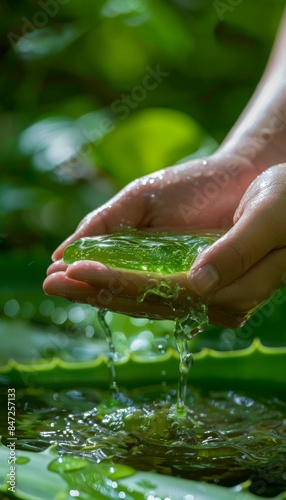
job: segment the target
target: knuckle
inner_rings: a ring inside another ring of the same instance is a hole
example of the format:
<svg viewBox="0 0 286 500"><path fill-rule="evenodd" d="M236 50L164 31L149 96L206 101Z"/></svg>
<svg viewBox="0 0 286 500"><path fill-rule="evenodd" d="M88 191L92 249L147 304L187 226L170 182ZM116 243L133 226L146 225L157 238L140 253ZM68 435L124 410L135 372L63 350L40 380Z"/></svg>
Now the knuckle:
<svg viewBox="0 0 286 500"><path fill-rule="evenodd" d="M229 248L230 262L231 268L236 275L240 276L246 272L253 264L253 257L249 247L247 243L241 241L234 244L229 243Z"/></svg>

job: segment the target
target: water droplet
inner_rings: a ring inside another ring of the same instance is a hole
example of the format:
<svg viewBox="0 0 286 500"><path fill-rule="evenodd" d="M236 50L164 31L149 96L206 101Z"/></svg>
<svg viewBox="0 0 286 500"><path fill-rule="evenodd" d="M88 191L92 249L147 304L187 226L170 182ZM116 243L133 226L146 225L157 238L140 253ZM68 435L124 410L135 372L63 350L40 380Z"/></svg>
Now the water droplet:
<svg viewBox="0 0 286 500"><path fill-rule="evenodd" d="M89 462L80 458L69 456L64 456L66 457L61 457L57 458L50 463L48 467L50 471L61 473L63 472L76 470L81 469L89 465Z"/></svg>
<svg viewBox="0 0 286 500"><path fill-rule="evenodd" d="M147 352L149 351L151 347L150 343L147 339L137 338L135 340L134 339L130 345L130 350L131 352L138 351L143 351Z"/></svg>
<svg viewBox="0 0 286 500"><path fill-rule="evenodd" d="M8 316L12 318L18 315L20 311L20 306L17 300L13 299L11 299L7 301L4 306L4 313Z"/></svg>
<svg viewBox="0 0 286 500"><path fill-rule="evenodd" d="M85 319L85 311L83 307L79 306L72 306L68 313L68 319L74 323L79 323Z"/></svg>
<svg viewBox="0 0 286 500"><path fill-rule="evenodd" d="M55 307L55 305L51 299L47 299L43 301L42 301L39 308L39 312L44 316L50 316Z"/></svg>
<svg viewBox="0 0 286 500"><path fill-rule="evenodd" d="M80 494L78 490L70 490L70 493L69 491L70 496L74 497L78 497Z"/></svg>
<svg viewBox="0 0 286 500"><path fill-rule="evenodd" d="M67 313L66 309L65 309L61 307L58 307L54 309L51 314L51 320L55 323L59 325L64 323L67 319L68 316Z"/></svg>
<svg viewBox="0 0 286 500"><path fill-rule="evenodd" d="M85 333L86 337L91 338L94 336L95 331L93 326L89 325L85 327Z"/></svg>
<svg viewBox="0 0 286 500"><path fill-rule="evenodd" d="M130 317L130 323L134 325L135 326L143 326L149 323L149 320L144 318L136 318Z"/></svg>
<svg viewBox="0 0 286 500"><path fill-rule="evenodd" d="M22 306L22 309L21 314L24 319L29 319L33 317L35 313L36 309L35 305L31 302L30 301L26 301Z"/></svg>

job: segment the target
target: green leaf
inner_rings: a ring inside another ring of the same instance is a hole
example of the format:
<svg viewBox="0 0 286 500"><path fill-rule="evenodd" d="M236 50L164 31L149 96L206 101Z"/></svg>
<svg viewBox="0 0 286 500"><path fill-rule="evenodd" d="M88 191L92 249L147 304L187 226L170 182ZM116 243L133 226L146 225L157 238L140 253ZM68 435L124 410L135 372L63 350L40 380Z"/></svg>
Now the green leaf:
<svg viewBox="0 0 286 500"><path fill-rule="evenodd" d="M16 489L17 498L25 500L59 500L66 497L67 491L67 484L59 475L49 470L48 465L56 455L54 448L51 448L40 453L34 453L25 451L16 451L18 460L15 465ZM10 450L5 447L0 445L0 477L4 479L0 484L0 492L9 492L10 485L9 480L10 467L14 464L9 464Z"/></svg>
<svg viewBox="0 0 286 500"><path fill-rule="evenodd" d="M194 354L194 366L190 372L189 381L193 384L202 387L221 389L219 388L242 389L247 385L248 389L253 389L257 392L272 393L274 385L276 393L285 391L286 373L284 369L286 361L286 347L276 348L264 347L257 338L248 348L234 351L217 351L206 348L199 352ZM33 358L33 350L30 362L19 363L11 359L0 367L0 378L5 385L20 386L26 385L50 387L63 387L67 384L96 385L103 388L108 387L110 378L108 357L99 349L93 360L83 360L80 356L66 362L58 356L49 360ZM163 354L155 354L147 350L134 352L126 351L116 362L116 368L118 385L130 388L163 383L175 383L178 379L178 352L170 346ZM26 337L22 336L20 340L24 343ZM79 352L84 355L84 350Z"/></svg>
<svg viewBox="0 0 286 500"><path fill-rule="evenodd" d="M65 48L82 35L85 30L80 28L77 28L75 24L71 25L62 25L58 31L53 30L50 28L34 29L35 27L32 23L28 26L29 30L27 34L20 38L16 45L16 51L21 58L26 61L34 61L59 52ZM43 13L47 17L47 15Z"/></svg>
<svg viewBox="0 0 286 500"><path fill-rule="evenodd" d="M94 170L93 157L93 149L91 144L99 141L114 128L115 121L115 117L109 110L101 109L79 117L76 121L64 116L54 116L42 119L30 126L20 134L19 143L20 150L24 153L32 156L34 166L39 170L44 172L52 170L62 164L68 164L73 159L77 161L78 167L68 172L68 178L73 176L80 177L87 173L89 169ZM84 148L85 145L90 147Z"/></svg>
<svg viewBox="0 0 286 500"><path fill-rule="evenodd" d="M106 0L100 14L104 15L102 16L111 17L124 16L128 14L135 16L139 15L145 12L148 8L148 4L146 0L132 0L134 1L126 0L122 0L120 3L116 0Z"/></svg>
<svg viewBox="0 0 286 500"><path fill-rule="evenodd" d="M23 461L16 464L16 498L20 500L67 500L73 498L80 498L86 500L119 500L123 498L127 500L144 500L154 498L158 500L254 500L260 498L246 491L249 483L229 488L147 472L138 472L127 466L106 461L99 463L91 463L76 457L56 455L54 446L42 452L38 453L23 451L18 451ZM1 477L7 478L9 471L9 449L0 445L0 469ZM6 493L9 485L5 480L0 486L0 492ZM281 500L286 497L282 494L275 497L275 500Z"/></svg>
<svg viewBox="0 0 286 500"><path fill-rule="evenodd" d="M174 163L184 156L194 152L203 145L207 135L197 123L189 116L181 112L169 109L157 108L140 111L129 117L132 109L124 99L116 104L115 111L121 123L96 147L103 167L107 169L122 185L138 177L168 166ZM136 99L132 101L132 92L130 97L133 105L137 106Z"/></svg>
<svg viewBox="0 0 286 500"><path fill-rule="evenodd" d="M84 52L86 61L92 70L98 74L113 88L119 91L126 89L138 84L145 74L145 68L152 60L150 51L146 50L146 47L138 35L137 31L116 19L113 18L106 20L88 33L84 40ZM101 48L95 51L95 47Z"/></svg>

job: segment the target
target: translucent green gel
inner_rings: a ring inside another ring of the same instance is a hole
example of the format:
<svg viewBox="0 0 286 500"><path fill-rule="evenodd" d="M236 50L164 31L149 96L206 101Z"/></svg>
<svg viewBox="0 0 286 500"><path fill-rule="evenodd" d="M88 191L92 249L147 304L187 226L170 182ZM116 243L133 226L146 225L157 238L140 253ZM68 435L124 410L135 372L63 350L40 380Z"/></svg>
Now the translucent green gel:
<svg viewBox="0 0 286 500"><path fill-rule="evenodd" d="M192 365L192 354L190 350L189 342L192 336L204 330L208 324L207 306L196 297L189 295L186 299L188 304L183 307L189 311L182 319L182 313L178 299L179 294L182 290L178 284L170 285L163 277L167 275L188 272L199 253L216 241L219 235L212 235L160 232L148 232L138 231L133 229L114 234L94 237L82 238L74 242L66 248L63 257L66 264L71 264L80 260L89 260L98 261L112 268L120 268L144 272L155 273L159 275L158 279L150 279L150 286L139 289L137 299L139 303L144 301L147 296L151 294L160 297L173 308L174 314L177 318L175 322L174 333L180 360L179 365L179 380L177 396L177 411L181 414L185 414L185 403L188 373ZM99 319L105 333L110 349L111 388L113 396L117 389L116 374L114 361L116 353L114 351L111 332L105 321L105 311L99 311Z"/></svg>
<svg viewBox="0 0 286 500"><path fill-rule="evenodd" d="M189 270L195 259L198 254L210 245L217 239L218 235L198 235L182 233L156 232L139 231L132 229L108 235L82 238L70 244L64 251L63 257L65 264L71 264L80 260L88 260L99 261L110 267L120 268L164 274L170 274L187 271Z"/></svg>

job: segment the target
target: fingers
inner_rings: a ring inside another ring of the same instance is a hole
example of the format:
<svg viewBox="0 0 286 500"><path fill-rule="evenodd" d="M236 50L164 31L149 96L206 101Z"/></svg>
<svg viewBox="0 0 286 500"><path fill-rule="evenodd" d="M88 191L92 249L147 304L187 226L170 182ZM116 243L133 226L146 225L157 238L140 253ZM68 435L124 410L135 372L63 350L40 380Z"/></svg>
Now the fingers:
<svg viewBox="0 0 286 500"><path fill-rule="evenodd" d="M44 289L47 294L60 296L72 301L88 303L99 308L106 308L112 311L140 317L147 317L159 319L174 319L186 315L190 307L189 297L192 293L189 288L187 276L183 273L176 275L162 277L158 275L122 270L111 270L99 262L87 261L80 261L68 267L61 262L50 265L50 273L44 284ZM209 296L209 319L212 324L236 328L241 325L251 310L267 298L271 292L281 286L286 280L286 249L284 248L269 254L256 265L247 273L239 279ZM141 294L142 301L137 301ZM145 295L146 290L150 291ZM161 296L156 293L160 292Z"/></svg>
<svg viewBox="0 0 286 500"><path fill-rule="evenodd" d="M145 205L147 198L140 196L138 191L139 187L136 191L135 182L132 190L131 185L123 190L107 203L98 209L88 214L79 224L75 232L60 244L51 257L55 261L61 259L63 252L67 245L82 237L106 234L128 227L137 227L144 224Z"/></svg>
<svg viewBox="0 0 286 500"><path fill-rule="evenodd" d="M65 264L63 260L59 260L55 262L54 262L48 267L47 271L47 275L49 275L57 272L64 271L66 270L68 266Z"/></svg>
<svg viewBox="0 0 286 500"><path fill-rule="evenodd" d="M68 300L81 302L85 302L83 298L94 293L94 288L91 286L83 282L79 284L79 282L69 279L64 271L59 271L48 275L43 284L43 288L44 292L48 295L53 295L67 298ZM78 296L75 294L78 293Z"/></svg>
<svg viewBox="0 0 286 500"><path fill-rule="evenodd" d="M73 302L83 302L101 308L105 308L112 311L139 317L149 317L155 319L175 319L186 315L190 309L190 299L192 292L189 288L188 279L186 273L163 277L154 273L150 274L123 270L116 270L110 269L98 262L88 261L81 261L68 266L60 261L50 266L48 276L44 283L44 290L46 294L64 297ZM235 310L227 311L220 310L221 301L214 301L215 307L209 309L210 322L219 325L237 327L244 319L244 315L236 312Z"/></svg>
<svg viewBox="0 0 286 500"><path fill-rule="evenodd" d="M157 274L115 269L110 269L100 262L86 261L79 261L65 268L60 264L50 266L50 272L44 283L45 294L61 296L73 301L89 303L100 308L106 308L114 311L137 316L165 319L174 319L183 316L188 312L192 298L192 293L189 288L187 274L183 273L165 276Z"/></svg>
<svg viewBox="0 0 286 500"><path fill-rule="evenodd" d="M147 286L152 286L152 277L154 280L154 275L126 270L117 270L111 269L99 262L89 261L80 261L68 266L66 273L67 277L79 281L83 281L99 289L105 288L106 289L113 294L136 298L140 289Z"/></svg>
<svg viewBox="0 0 286 500"><path fill-rule="evenodd" d="M220 289L209 296L210 306L216 309L220 309L241 315L245 313L260 304L286 283L286 247L273 251L268 254L255 265L245 274L230 284Z"/></svg>
<svg viewBox="0 0 286 500"><path fill-rule="evenodd" d="M114 312L130 315L136 317L147 317L151 319L166 319L173 320L177 317L185 316L189 311L189 301L179 299L179 307L174 308L175 303L169 302L155 294L146 295L142 302L137 302L138 290L134 282L130 281L125 292L126 295L121 295L122 277L125 286L126 280L125 273L114 273L110 270L104 275L104 267L100 263L97 270L98 284L96 276L90 278L90 282L94 282L94 285L72 278L63 271L57 271L47 277L44 283L44 290L47 295L54 295L66 298L72 302L79 302L86 303L99 308L107 309ZM228 311L218 309L221 304L220 300L213 300L217 307L209 307L209 319L211 323L222 326L235 327L239 326L245 319L245 315L232 310ZM148 281L147 277L141 276L140 284L145 286ZM187 279L185 276L179 284L186 287L187 285ZM69 275L74 275L78 278L80 274L73 270ZM130 283L136 287L133 289L129 287ZM98 263L93 263L95 268ZM138 284L138 277L136 276L137 284ZM73 265L68 269L73 269ZM152 282L151 287L155 285Z"/></svg>
<svg viewBox="0 0 286 500"><path fill-rule="evenodd" d="M244 195L236 214L236 223L226 234L198 257L192 268L190 275L191 285L197 293L202 295L211 293L216 290L224 287L238 278L248 271L261 259L271 251L286 244L284 225L284 220L286 208L286 192L285 184L277 182L277 173L280 174L279 169L268 169L272 172L266 172L257 178ZM284 166L282 172L286 181L286 170ZM278 179L282 180L279 174Z"/></svg>
<svg viewBox="0 0 286 500"><path fill-rule="evenodd" d="M273 251L267 255L256 264L246 273L238 279L208 296L209 315L210 323L224 327L236 328L242 326L266 301L271 300L274 305L280 305L286 301L286 295L282 292L281 287L285 285L286 281L286 247Z"/></svg>
<svg viewBox="0 0 286 500"><path fill-rule="evenodd" d="M121 269L111 269L99 262L84 260L75 263L67 267L59 261L58 265L52 264L49 269L49 276L54 273L58 278L65 271L66 278L74 281L83 282L99 290L108 290L109 294L120 296L127 297L141 301L145 300L149 302L169 302L175 304L186 301L185 296L191 297L193 293L189 290L187 275L186 273L180 273L162 276L156 273L150 273ZM54 290L56 293L56 280L53 281Z"/></svg>
<svg viewBox="0 0 286 500"><path fill-rule="evenodd" d="M206 295L217 289L225 286L230 283L250 269L259 260L272 249L272 239L266 237L263 227L263 220L257 220L255 225L249 225L241 220L224 236L214 243L210 249L206 251L197 259L190 272L190 284L199 295Z"/></svg>
<svg viewBox="0 0 286 500"><path fill-rule="evenodd" d="M146 317L156 319L175 319L174 311L170 305L158 302L154 308L154 303L145 301L143 304L138 302L136 297L128 297L117 295L106 288L99 288L80 281L74 280L68 277L65 272L58 272L48 276L44 283L44 290L47 295L54 295L64 297L73 302L83 302L99 308L106 309L115 312L130 315L136 317Z"/></svg>

